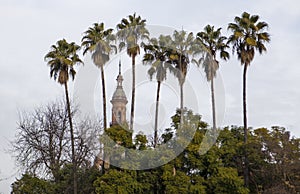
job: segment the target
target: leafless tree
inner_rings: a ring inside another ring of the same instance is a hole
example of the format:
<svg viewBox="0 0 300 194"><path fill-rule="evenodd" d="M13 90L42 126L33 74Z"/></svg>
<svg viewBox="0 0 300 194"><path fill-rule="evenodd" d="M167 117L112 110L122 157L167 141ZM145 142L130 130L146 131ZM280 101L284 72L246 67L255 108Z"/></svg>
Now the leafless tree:
<svg viewBox="0 0 300 194"><path fill-rule="evenodd" d="M58 101L35 109L33 112L25 112L21 113L17 127L16 139L10 143L12 143L12 150L20 170L29 172L53 178L55 181L59 180L59 171L64 165L72 163L71 140L69 133L69 126L68 114L65 102ZM76 167L86 166L90 166L96 153L99 149L99 144L100 122L95 122L87 117L77 122L75 120L74 124L76 156ZM73 118L79 118L78 114L79 114L78 108L72 108L73 112L72 113Z"/></svg>

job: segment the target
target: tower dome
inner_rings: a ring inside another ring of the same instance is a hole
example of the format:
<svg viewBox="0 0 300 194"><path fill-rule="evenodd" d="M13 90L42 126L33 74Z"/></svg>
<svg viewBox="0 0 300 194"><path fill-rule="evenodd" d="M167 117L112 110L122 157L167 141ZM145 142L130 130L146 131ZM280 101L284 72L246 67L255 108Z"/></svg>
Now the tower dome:
<svg viewBox="0 0 300 194"><path fill-rule="evenodd" d="M122 86L123 78L121 74L119 74L117 78L117 80L116 78L118 84L116 89L114 93L111 101L127 101L126 95L124 91Z"/></svg>

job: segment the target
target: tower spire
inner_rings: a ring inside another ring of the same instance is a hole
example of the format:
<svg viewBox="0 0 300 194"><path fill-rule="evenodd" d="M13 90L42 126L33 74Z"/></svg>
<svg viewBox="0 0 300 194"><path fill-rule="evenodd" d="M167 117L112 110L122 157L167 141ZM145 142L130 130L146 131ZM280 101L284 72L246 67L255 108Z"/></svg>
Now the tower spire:
<svg viewBox="0 0 300 194"><path fill-rule="evenodd" d="M116 80L117 80L117 86L122 88L123 76L122 78L121 71L121 60L119 60L119 73Z"/></svg>

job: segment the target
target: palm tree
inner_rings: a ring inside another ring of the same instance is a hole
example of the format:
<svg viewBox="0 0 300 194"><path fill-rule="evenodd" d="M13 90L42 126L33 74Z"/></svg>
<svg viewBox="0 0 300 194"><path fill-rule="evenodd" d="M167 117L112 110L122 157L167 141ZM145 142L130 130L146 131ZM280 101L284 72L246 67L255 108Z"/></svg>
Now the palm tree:
<svg viewBox="0 0 300 194"><path fill-rule="evenodd" d="M211 96L212 104L213 126L213 130L216 130L216 115L215 104L214 83L214 79L216 76L216 71L217 71L219 67L219 63L216 58L216 55L218 51L220 54L220 58L224 59L225 60L229 59L229 54L226 50L227 47L228 49L228 45L223 42L227 39L225 36L221 36L221 27L214 31L214 26L207 25L204 29L204 31L197 33L196 37L204 47L206 51L205 56L205 58L202 64L205 72L206 74L207 81L210 81L211 85ZM199 66L200 65L197 61L193 61Z"/></svg>
<svg viewBox="0 0 300 194"><path fill-rule="evenodd" d="M129 15L127 19L123 18L119 24L117 24L117 30L118 28L117 36L120 41L121 41L119 45L120 50L122 50L126 45L127 51L127 53L132 60L132 84L131 105L130 131L131 130L133 130L134 115L135 93L135 62L136 56L140 54L140 48L139 41L143 39L148 39L149 33L145 26L146 26L146 20L142 19L140 16L136 16L135 12L133 15Z"/></svg>
<svg viewBox="0 0 300 194"><path fill-rule="evenodd" d="M232 30L232 34L227 41L233 45L233 52L237 52L237 57L238 59L244 67L243 76L243 109L244 131L244 141L245 145L247 144L248 132L247 122L246 89L246 77L247 69L250 65L253 60L255 55L255 51L258 51L260 55L267 50L264 44L265 43L270 41L270 36L265 30L269 25L265 22L259 22L259 15L252 15L252 17L249 13L245 12L240 17L236 16L234 20L235 23L229 23L228 30ZM248 188L249 184L249 174L247 154L245 152L245 161L244 178L245 184Z"/></svg>
<svg viewBox="0 0 300 194"><path fill-rule="evenodd" d="M143 63L151 65L150 69L148 71L149 76L151 81L152 80L155 73L156 75L157 86L156 101L155 119L154 132L154 147L156 147L158 138L157 132L158 134L158 118L159 102L161 83L166 79L167 71L167 70L170 66L167 62L166 64L168 50L171 44L171 37L169 36L165 36L161 35L158 41L155 37L151 39L149 44L145 45L143 45L145 53L143 59Z"/></svg>
<svg viewBox="0 0 300 194"><path fill-rule="evenodd" d="M195 43L195 39L192 32L188 34L187 33L186 31L177 31L175 30L173 34L172 45L168 55L168 63L172 64L173 66L173 70L171 71L175 76L178 80L180 88L180 109L182 112L184 107L183 102L184 97L183 94L183 87L187 73L189 62L190 64L190 57L194 52L193 47ZM183 114L181 114L181 125L183 122Z"/></svg>
<svg viewBox="0 0 300 194"><path fill-rule="evenodd" d="M65 89L66 100L70 126L72 153L73 175L73 179L74 193L77 193L77 167L75 155L74 138L74 134L72 120L71 110L69 97L68 90L68 85L69 75L74 80L76 72L73 66L77 64L83 63L77 54L77 51L81 48L73 42L69 43L64 39L61 40L57 41L56 45L52 45L50 52L47 53L44 58L47 63L50 67L50 76L57 80L59 84L64 85Z"/></svg>
<svg viewBox="0 0 300 194"><path fill-rule="evenodd" d="M104 28L104 24L102 23L94 23L93 27L91 27L83 34L85 34L83 38L82 39L82 47L84 47L83 55L85 55L88 51L92 53L92 58L95 65L99 68L100 68L102 87L102 92L103 110L104 128L106 131L107 127L107 123L106 104L106 89L105 85L104 66L110 59L110 55L114 50L116 53L116 46L111 43L115 41L115 37L112 33L114 29L109 29L105 30Z"/></svg>

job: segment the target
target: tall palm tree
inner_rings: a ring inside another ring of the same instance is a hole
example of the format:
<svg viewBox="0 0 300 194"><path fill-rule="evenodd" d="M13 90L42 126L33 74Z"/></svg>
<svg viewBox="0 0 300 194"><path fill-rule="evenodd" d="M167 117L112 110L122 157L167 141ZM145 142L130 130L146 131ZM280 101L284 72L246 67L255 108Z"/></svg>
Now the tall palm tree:
<svg viewBox="0 0 300 194"><path fill-rule="evenodd" d="M145 53L143 57L143 63L151 65L150 69L148 71L149 77L150 75L150 80L152 80L154 75L156 75L157 86L156 99L155 119L154 132L154 147L156 147L158 138L157 132L158 134L158 117L159 103L160 93L161 83L166 79L167 71L167 70L170 66L167 62L166 64L168 50L171 44L171 37L169 36L165 36L161 35L158 41L155 37L151 39L149 44L145 45L143 45Z"/></svg>
<svg viewBox="0 0 300 194"><path fill-rule="evenodd" d="M250 65L253 60L255 55L255 51L258 51L260 55L267 50L264 44L270 42L270 35L265 31L268 26L267 22L259 22L259 15L251 15L245 11L240 17L236 16L233 23L229 23L228 30L232 31L232 34L227 41L233 45L233 52L237 52L237 57L238 59L244 67L243 74L243 109L244 131L244 142L246 146L248 135L247 117L246 94L246 78L247 69ZM249 173L248 164L247 153L245 153L245 160L244 177L245 185L249 187Z"/></svg>
<svg viewBox="0 0 300 194"><path fill-rule="evenodd" d="M173 73L178 80L180 89L180 123L179 127L181 132L184 125L184 97L183 88L185 81L191 56L195 53L199 51L195 45L198 45L196 41L192 32L188 33L184 30L178 31L174 30L171 41L171 46L168 48L167 53L167 63L171 64L170 68L170 72ZM176 168L174 164L173 169L173 174L175 177L176 173Z"/></svg>
<svg viewBox="0 0 300 194"><path fill-rule="evenodd" d="M82 47L84 48L83 55L85 55L88 51L92 53L92 58L95 65L100 69L102 86L102 90L103 112L104 128L106 131L107 127L107 123L106 104L106 90L105 83L104 66L110 59L110 55L114 50L116 53L116 46L112 44L115 39L115 35L112 34L113 30L114 29L109 29L105 30L104 25L104 23L95 23L94 22L93 27L89 27L89 29L83 34L85 34L83 38L82 39Z"/></svg>
<svg viewBox="0 0 300 194"><path fill-rule="evenodd" d="M79 51L80 47L73 42L69 43L64 39L61 40L57 41L56 45L52 45L50 52L47 53L44 58L47 63L50 67L50 76L57 80L59 84L64 85L65 89L66 100L70 126L71 141L72 151L73 176L73 181L74 193L77 193L77 167L75 154L74 139L74 134L72 120L71 110L69 97L68 90L68 85L69 75L74 80L76 72L73 66L77 64L83 63L79 57L77 53Z"/></svg>
<svg viewBox="0 0 300 194"><path fill-rule="evenodd" d="M120 41L119 48L122 50L125 46L127 50L127 53L132 60L132 84L131 105L130 129L131 130L133 130L134 115L135 95L135 62L136 56L140 54L140 46L139 41L144 39L148 39L149 33L147 29L146 28L146 20L141 18L140 16L136 16L135 12L133 15L129 15L128 18L129 19L123 18L119 24L117 24L117 30L118 28L117 36Z"/></svg>
<svg viewBox="0 0 300 194"><path fill-rule="evenodd" d="M197 33L196 37L204 47L206 51L205 56L205 58L202 64L203 67L206 74L207 81L210 81L211 85L211 96L212 104L213 126L213 130L216 130L216 113L215 104L214 83L214 79L216 76L216 71L217 71L219 67L219 63L216 57L217 52L221 53L220 54L220 58L224 59L225 60L229 59L229 54L226 50L227 47L228 49L228 45L223 42L227 39L225 36L221 36L221 27L214 31L214 26L207 25L204 29L204 31ZM199 67L200 64L196 62Z"/></svg>
<svg viewBox="0 0 300 194"><path fill-rule="evenodd" d="M190 58L194 52L193 47L195 43L195 39L193 33L191 32L187 34L187 32L182 30L183 31L177 31L175 30L173 34L172 41L172 46L169 52L168 57L168 63L171 63L173 66L173 70L171 71L175 76L178 80L180 88L180 109L182 112L184 107L183 103L184 97L183 91L183 87L187 73L189 62L190 64ZM183 122L183 114L181 114L181 125Z"/></svg>

